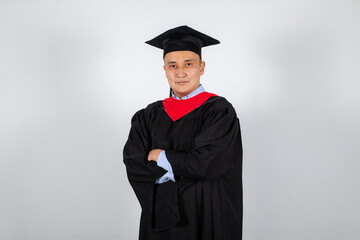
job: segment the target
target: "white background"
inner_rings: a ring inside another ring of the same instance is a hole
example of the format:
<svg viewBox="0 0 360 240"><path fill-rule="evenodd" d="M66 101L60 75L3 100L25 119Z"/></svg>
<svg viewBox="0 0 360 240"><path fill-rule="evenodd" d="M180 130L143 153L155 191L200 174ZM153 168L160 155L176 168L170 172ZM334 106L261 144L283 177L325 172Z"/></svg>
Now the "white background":
<svg viewBox="0 0 360 240"><path fill-rule="evenodd" d="M187 25L220 40L221 44L203 49L203 58L206 62L206 69L201 81L207 91L226 97L235 107L241 124L244 153L243 171L244 193L244 240L357 240L360 234L360 173L360 95L360 2L354 0L232 1L6 1L0 0L0 240L129 240L138 238L140 206L128 182L122 158L122 150L129 133L131 116L149 103L168 97L168 84L163 71L162 51L143 43L166 30L181 25Z"/></svg>

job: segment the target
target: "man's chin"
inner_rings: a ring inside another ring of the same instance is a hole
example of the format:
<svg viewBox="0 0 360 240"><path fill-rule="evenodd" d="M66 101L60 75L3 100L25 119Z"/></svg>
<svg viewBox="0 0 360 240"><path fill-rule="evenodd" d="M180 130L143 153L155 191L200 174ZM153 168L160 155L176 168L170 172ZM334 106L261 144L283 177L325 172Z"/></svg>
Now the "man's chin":
<svg viewBox="0 0 360 240"><path fill-rule="evenodd" d="M180 91L175 89L173 89L174 92L176 96L178 96L182 98L183 97L191 93L191 91L182 89Z"/></svg>

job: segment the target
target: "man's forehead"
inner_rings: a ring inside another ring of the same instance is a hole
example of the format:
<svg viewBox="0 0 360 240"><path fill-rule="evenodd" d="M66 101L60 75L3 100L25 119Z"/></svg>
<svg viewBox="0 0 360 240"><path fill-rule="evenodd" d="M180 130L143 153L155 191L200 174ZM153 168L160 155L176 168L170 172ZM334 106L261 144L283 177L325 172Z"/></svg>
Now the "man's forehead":
<svg viewBox="0 0 360 240"><path fill-rule="evenodd" d="M173 51L175 52L170 52L165 55L164 60L166 62L188 62L198 60L200 58L198 54L191 51Z"/></svg>

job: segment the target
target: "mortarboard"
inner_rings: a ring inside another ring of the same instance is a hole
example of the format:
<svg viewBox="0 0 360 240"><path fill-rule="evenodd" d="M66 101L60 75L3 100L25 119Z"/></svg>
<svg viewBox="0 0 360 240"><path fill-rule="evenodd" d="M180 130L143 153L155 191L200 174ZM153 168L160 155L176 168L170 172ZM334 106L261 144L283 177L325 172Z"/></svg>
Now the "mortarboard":
<svg viewBox="0 0 360 240"><path fill-rule="evenodd" d="M151 40L144 42L150 45L164 50L163 57L169 52L173 51L188 50L192 51L196 53L201 57L201 48L212 45L221 43L216 39L189 27L184 25L166 31Z"/></svg>

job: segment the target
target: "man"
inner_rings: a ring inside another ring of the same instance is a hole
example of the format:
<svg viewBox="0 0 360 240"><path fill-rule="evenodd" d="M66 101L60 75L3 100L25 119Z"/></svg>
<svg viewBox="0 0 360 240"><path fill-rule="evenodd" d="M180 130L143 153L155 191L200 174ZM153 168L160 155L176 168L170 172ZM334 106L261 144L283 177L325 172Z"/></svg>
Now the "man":
<svg viewBox="0 0 360 240"><path fill-rule="evenodd" d="M223 97L205 91L204 87L200 83L200 77L204 74L205 63L201 58L201 48L207 46L220 43L219 41L210 37L187 26L181 26L169 30L145 43L163 49L164 68L170 87L170 97L150 104L145 108L136 112L131 120L131 127L128 139L124 147L123 155L129 181L140 203L142 210L139 235L139 240L240 240L242 236L242 221L243 213L242 190L242 147L239 121L232 105Z"/></svg>

